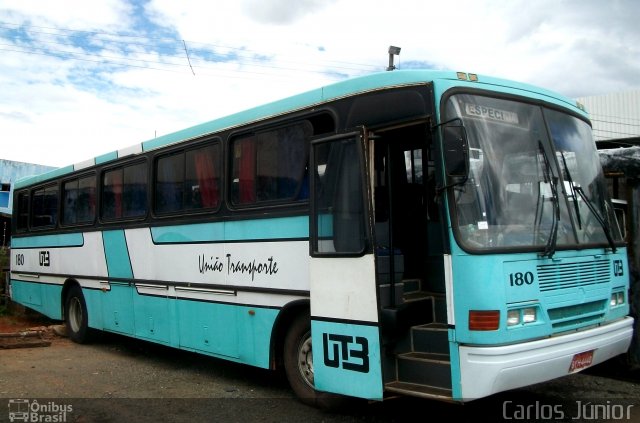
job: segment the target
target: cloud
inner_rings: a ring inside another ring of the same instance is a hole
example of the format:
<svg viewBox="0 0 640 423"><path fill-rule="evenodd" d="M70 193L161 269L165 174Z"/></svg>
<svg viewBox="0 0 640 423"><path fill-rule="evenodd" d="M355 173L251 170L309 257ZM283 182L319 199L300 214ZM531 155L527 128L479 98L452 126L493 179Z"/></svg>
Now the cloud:
<svg viewBox="0 0 640 423"><path fill-rule="evenodd" d="M242 0L242 9L247 16L256 21L261 23L278 25L289 24L303 16L313 14L335 2L331 0L273 0L269 1L259 0Z"/></svg>
<svg viewBox="0 0 640 423"><path fill-rule="evenodd" d="M29 24L37 26L53 26L63 28L72 28L76 30L114 30L130 28L133 9L129 2L118 0L105 0L97 1L71 0L44 2L17 0L4 0L2 5L3 11L3 20L18 24Z"/></svg>
<svg viewBox="0 0 640 423"><path fill-rule="evenodd" d="M575 97L636 88L640 71L640 32L636 28L640 2L630 0L594 1L461 0L437 3L420 0L332 0L270 1L244 0L221 5L193 0L124 0L39 2L6 0L0 13L0 129L3 139L21 139L2 149L4 158L58 165L73 163L208 120L350 77L384 70L388 63L387 47L394 44L403 48L395 63L399 69L425 68L449 69L497 76L535 84Z"/></svg>

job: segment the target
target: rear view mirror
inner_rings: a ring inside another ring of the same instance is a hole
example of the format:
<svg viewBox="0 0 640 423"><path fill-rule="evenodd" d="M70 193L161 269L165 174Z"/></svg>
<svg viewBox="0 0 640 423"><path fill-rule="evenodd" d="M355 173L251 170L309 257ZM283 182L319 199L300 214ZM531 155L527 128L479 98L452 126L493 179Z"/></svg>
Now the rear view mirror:
<svg viewBox="0 0 640 423"><path fill-rule="evenodd" d="M445 126L443 129L443 142L445 167L447 176L456 179L460 178L465 180L468 176L469 170L469 154L468 145L465 128L462 126Z"/></svg>

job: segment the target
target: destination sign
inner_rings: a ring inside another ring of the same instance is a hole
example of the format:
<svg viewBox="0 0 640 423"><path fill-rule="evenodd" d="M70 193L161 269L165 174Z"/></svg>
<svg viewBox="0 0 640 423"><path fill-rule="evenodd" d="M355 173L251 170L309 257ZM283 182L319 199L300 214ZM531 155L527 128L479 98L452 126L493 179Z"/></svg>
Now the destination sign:
<svg viewBox="0 0 640 423"><path fill-rule="evenodd" d="M494 121L512 124L518 124L519 121L517 113L476 104L469 103L465 103L465 113L470 116L479 118L492 120Z"/></svg>

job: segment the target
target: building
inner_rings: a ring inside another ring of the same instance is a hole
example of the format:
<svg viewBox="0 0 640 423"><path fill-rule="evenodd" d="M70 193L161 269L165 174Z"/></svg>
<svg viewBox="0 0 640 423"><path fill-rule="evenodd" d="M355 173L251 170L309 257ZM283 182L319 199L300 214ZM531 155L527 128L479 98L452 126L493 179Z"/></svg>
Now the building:
<svg viewBox="0 0 640 423"><path fill-rule="evenodd" d="M12 211L13 184L16 180L25 177L39 174L56 169L54 167L6 160L0 159L0 231L0 240L2 247L8 246L10 236L10 223Z"/></svg>
<svg viewBox="0 0 640 423"><path fill-rule="evenodd" d="M581 98L577 99L585 108L590 115L594 134L604 172L607 178L619 222L624 230L629 262L630 285L629 298L632 316L636 319L634 336L628 356L630 363L634 366L640 365L640 283L640 89L624 92Z"/></svg>
<svg viewBox="0 0 640 423"><path fill-rule="evenodd" d="M575 100L583 105L589 114L593 127L594 138L599 148L613 148L640 145L640 89L596 96L582 97Z"/></svg>

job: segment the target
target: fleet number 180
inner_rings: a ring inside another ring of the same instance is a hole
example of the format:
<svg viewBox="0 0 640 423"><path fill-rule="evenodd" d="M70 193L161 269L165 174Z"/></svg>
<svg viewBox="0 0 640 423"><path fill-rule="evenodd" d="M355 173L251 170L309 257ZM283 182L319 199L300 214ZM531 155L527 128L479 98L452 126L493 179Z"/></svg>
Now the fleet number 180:
<svg viewBox="0 0 640 423"><path fill-rule="evenodd" d="M510 286L516 286L531 285L534 281L534 274L531 272L516 272L509 274Z"/></svg>

